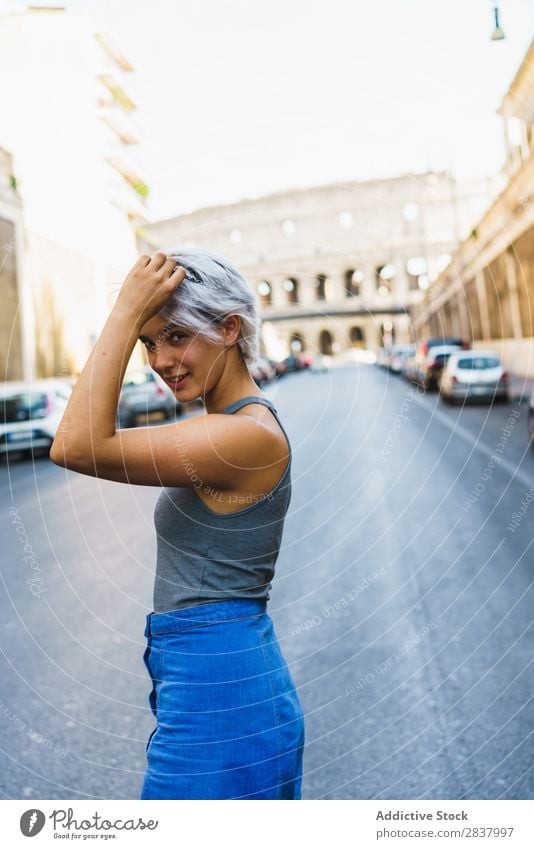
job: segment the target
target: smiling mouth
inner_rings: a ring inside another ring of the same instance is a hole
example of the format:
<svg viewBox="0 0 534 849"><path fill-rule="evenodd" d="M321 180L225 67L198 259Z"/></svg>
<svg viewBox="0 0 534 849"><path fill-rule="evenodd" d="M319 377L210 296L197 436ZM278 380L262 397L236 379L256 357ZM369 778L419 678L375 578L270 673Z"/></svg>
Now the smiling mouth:
<svg viewBox="0 0 534 849"><path fill-rule="evenodd" d="M186 379L190 376L190 373L185 373L180 376L176 378L166 378L167 382L171 387L175 388L181 386Z"/></svg>

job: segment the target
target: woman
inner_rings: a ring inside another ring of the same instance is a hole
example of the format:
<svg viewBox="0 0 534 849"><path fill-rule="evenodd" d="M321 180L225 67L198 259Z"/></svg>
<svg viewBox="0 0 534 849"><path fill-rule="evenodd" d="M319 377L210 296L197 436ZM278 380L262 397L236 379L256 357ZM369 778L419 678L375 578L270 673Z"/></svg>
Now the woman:
<svg viewBox="0 0 534 849"><path fill-rule="evenodd" d="M156 505L157 560L152 613L147 614L145 662L153 683L149 702L157 722L146 746L147 766L141 799L300 799L305 720L297 693L266 607L291 494L291 446L271 401L259 393L246 365L257 357L259 325L257 300L245 279L226 259L199 247L140 256L123 283L117 301L74 388L49 455L55 463L81 473L127 483L164 487ZM170 386L181 403L203 398L206 414L154 428L115 430L117 405L127 363L138 338L145 344L150 365Z"/></svg>

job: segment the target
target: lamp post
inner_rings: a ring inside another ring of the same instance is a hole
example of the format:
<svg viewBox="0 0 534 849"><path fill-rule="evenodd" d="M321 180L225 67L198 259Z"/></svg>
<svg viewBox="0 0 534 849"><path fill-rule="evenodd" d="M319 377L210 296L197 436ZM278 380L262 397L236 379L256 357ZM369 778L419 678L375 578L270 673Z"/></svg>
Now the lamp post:
<svg viewBox="0 0 534 849"><path fill-rule="evenodd" d="M505 34L500 25L499 14L499 7L494 5L493 13L494 11L495 28L491 36L491 40L495 41L502 40L506 38Z"/></svg>

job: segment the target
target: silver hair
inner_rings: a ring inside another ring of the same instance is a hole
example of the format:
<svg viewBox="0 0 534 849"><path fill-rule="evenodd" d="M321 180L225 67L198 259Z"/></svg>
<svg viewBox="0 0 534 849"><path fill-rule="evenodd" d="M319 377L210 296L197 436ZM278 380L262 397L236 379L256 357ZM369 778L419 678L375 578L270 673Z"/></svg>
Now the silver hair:
<svg viewBox="0 0 534 849"><path fill-rule="evenodd" d="M247 364L253 362L259 354L259 334L261 325L258 297L246 279L226 258L203 247L178 246L164 252L186 270L187 274L167 303L158 314L166 320L176 322L181 327L208 341L221 342L219 327L229 315L238 315L241 320L241 332L236 344L242 357Z"/></svg>

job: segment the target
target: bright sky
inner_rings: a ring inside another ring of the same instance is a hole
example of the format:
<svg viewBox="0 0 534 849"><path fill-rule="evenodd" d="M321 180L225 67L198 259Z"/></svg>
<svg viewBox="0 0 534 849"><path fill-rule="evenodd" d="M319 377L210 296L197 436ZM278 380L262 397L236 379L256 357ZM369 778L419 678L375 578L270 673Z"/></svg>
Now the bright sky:
<svg viewBox="0 0 534 849"><path fill-rule="evenodd" d="M496 173L503 159L501 123L495 112L534 35L534 0L501 0L501 25L508 38L492 43L493 3L488 0L265 0L66 0L69 8L90 13L99 27L108 30L135 67L134 92L140 108L136 118L143 131L142 159L150 189L150 217L154 219L295 187L451 166L460 177Z"/></svg>

